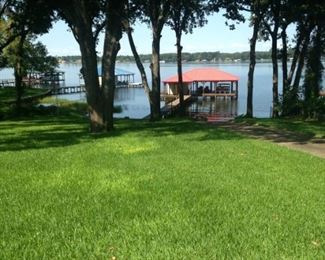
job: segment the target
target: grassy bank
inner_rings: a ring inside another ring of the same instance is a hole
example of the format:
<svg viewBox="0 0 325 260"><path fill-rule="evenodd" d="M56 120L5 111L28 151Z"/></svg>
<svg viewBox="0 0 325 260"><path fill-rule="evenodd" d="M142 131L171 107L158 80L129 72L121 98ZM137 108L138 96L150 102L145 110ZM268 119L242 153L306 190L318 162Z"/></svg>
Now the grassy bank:
<svg viewBox="0 0 325 260"><path fill-rule="evenodd" d="M0 88L0 119L13 117L16 113L15 108L16 92L16 88L12 87L8 87L6 88ZM23 100L27 98L28 100L30 97L42 95L48 92L48 89L40 88L25 88L24 93L22 97ZM32 114L29 112L35 112L33 108L34 104L33 103L37 102L37 100L33 101L31 100L26 101L28 102L22 102L23 110L23 114Z"/></svg>
<svg viewBox="0 0 325 260"><path fill-rule="evenodd" d="M0 88L0 102L6 102L15 101L16 95L16 88L12 87L12 88L7 87L9 88ZM48 90L49 89L33 88L25 88L23 98L31 96L39 95L47 92Z"/></svg>
<svg viewBox="0 0 325 260"><path fill-rule="evenodd" d="M76 115L67 115L59 117L50 116L24 120L0 121L0 259L43 258L68 259L72 258L87 259L160 259L281 258L295 258L320 259L325 258L325 164L324 160L265 142L250 139L210 126L185 120L172 120L149 124L143 121L119 120L114 134L92 135L87 134L87 123L84 118Z"/></svg>

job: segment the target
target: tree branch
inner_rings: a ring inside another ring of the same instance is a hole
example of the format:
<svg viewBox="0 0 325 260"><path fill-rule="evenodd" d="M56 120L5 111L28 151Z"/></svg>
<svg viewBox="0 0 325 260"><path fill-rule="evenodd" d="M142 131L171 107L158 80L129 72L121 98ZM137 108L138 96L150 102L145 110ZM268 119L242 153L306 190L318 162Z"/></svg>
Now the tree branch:
<svg viewBox="0 0 325 260"><path fill-rule="evenodd" d="M106 20L104 21L100 24L98 25L94 33L94 39L97 39L101 31L105 28L106 22Z"/></svg>
<svg viewBox="0 0 325 260"><path fill-rule="evenodd" d="M9 4L9 0L6 0L2 6L1 4L0 14L0 18L4 13Z"/></svg>
<svg viewBox="0 0 325 260"><path fill-rule="evenodd" d="M0 45L0 52L1 54L4 48L5 48L12 42L21 34L17 33L15 34L14 34L7 38L5 42L1 44Z"/></svg>
<svg viewBox="0 0 325 260"><path fill-rule="evenodd" d="M273 36L273 32L271 27L263 18L263 23L267 31Z"/></svg>

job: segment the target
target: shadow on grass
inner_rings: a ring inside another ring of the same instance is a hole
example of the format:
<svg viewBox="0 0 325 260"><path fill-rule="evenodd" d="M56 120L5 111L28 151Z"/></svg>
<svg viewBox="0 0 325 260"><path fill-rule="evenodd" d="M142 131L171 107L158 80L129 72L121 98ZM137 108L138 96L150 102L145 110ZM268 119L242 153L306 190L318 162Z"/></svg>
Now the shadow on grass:
<svg viewBox="0 0 325 260"><path fill-rule="evenodd" d="M33 149L40 149L54 147L61 147L73 145L93 140L97 138L108 137L104 134L93 135L89 133L87 119L78 117L64 116L60 117L52 116L38 116L34 118L24 118L1 122L0 125L0 151L15 151Z"/></svg>
<svg viewBox="0 0 325 260"><path fill-rule="evenodd" d="M222 125L223 128L236 131L237 132L251 137L263 139L275 142L276 143L296 143L303 144L309 142L317 142L322 143L322 139L315 139L315 132L306 130L306 127L302 130L294 128L293 124L279 124L273 123L271 126L259 123L260 124L255 124L244 122L240 123L236 123L226 124ZM287 126L290 125L291 129Z"/></svg>
<svg viewBox="0 0 325 260"><path fill-rule="evenodd" d="M276 118L278 119L270 118L259 118L261 119L254 118L248 119L250 118L240 118L236 119L237 123L260 126L270 128L281 131L288 131L306 136L306 138L311 137L317 136L319 138L325 138L325 121L308 121L304 119L300 118Z"/></svg>
<svg viewBox="0 0 325 260"><path fill-rule="evenodd" d="M101 134L90 134L88 130L88 119L74 116L38 116L34 118L28 118L5 121L0 123L0 151L16 151L32 149L41 149L53 147L63 147L91 141L100 138L109 138L131 134L135 134L144 139L148 137L158 138L170 135L176 136L196 133L200 133L194 136L190 135L183 140L189 141L229 140L242 139L246 137L210 126L206 124L183 119L179 119L165 120L157 122L151 122L143 120L125 120L118 119L115 124L116 128L113 132Z"/></svg>
<svg viewBox="0 0 325 260"><path fill-rule="evenodd" d="M190 134L201 133L197 137L189 136L189 138L195 138L191 140L197 141L220 140L227 140L244 139L245 137L239 134L209 125L204 122L200 122L194 121L188 119L180 118L175 118L156 122L152 122L141 120L128 120L130 121L122 120L118 120L118 131L122 134L130 132L134 133L135 131L140 136L144 137L149 136L158 138L171 135L175 136L180 135L186 135Z"/></svg>

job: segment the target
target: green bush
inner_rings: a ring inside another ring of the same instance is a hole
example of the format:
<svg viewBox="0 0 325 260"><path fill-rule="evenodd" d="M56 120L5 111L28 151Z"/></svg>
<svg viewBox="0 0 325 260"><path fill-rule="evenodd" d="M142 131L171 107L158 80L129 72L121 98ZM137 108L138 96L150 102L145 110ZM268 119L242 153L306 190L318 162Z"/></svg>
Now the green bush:
<svg viewBox="0 0 325 260"><path fill-rule="evenodd" d="M284 116L294 116L301 115L303 107L303 104L299 96L298 90L290 88L285 95L280 96L279 107L280 114Z"/></svg>
<svg viewBox="0 0 325 260"><path fill-rule="evenodd" d="M324 120L325 122L325 97L319 97L316 104L316 110L317 118L320 120Z"/></svg>

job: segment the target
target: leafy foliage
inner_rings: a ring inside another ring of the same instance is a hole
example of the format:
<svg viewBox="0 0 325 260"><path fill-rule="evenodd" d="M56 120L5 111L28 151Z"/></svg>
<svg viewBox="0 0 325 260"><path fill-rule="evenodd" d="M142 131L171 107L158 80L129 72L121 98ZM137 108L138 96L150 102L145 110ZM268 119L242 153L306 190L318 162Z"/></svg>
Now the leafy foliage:
<svg viewBox="0 0 325 260"><path fill-rule="evenodd" d="M23 66L23 76L27 76L27 73L36 72L53 72L58 66L58 61L55 57L48 55L48 52L45 46L40 42L33 43L32 38L25 40L24 46L22 68ZM6 61L6 66L14 67L16 62L16 50L18 42L14 40L5 50L3 56Z"/></svg>
<svg viewBox="0 0 325 260"><path fill-rule="evenodd" d="M45 45L44 45L40 42L32 43L34 42L29 41L25 44L26 50L24 62L26 62L28 71L31 72L35 71L36 72L54 72L55 70L58 66L58 62L57 58L50 55L49 55Z"/></svg>
<svg viewBox="0 0 325 260"><path fill-rule="evenodd" d="M192 0L188 1L184 0L172 0L171 3L171 9L169 14L169 18L166 23L170 26L172 30L179 34L182 32L188 33L192 33L194 28L198 27L202 27L207 21L205 14L207 10L207 0Z"/></svg>
<svg viewBox="0 0 325 260"><path fill-rule="evenodd" d="M51 1L41 0L7 0L0 4L1 11L0 22L0 52L17 37L30 34L42 34L47 32L51 27L52 22L54 18L54 12L51 6Z"/></svg>

